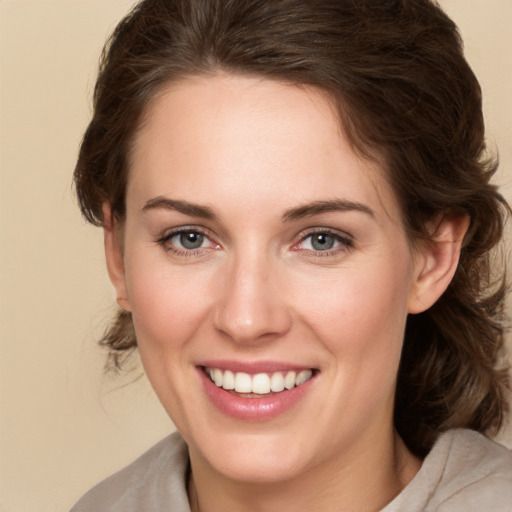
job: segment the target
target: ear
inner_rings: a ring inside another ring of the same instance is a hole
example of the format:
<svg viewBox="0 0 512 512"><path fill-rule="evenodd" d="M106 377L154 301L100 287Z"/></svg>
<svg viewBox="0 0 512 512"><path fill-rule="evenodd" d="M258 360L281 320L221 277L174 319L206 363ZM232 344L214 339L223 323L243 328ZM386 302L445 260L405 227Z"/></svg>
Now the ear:
<svg viewBox="0 0 512 512"><path fill-rule="evenodd" d="M119 306L126 311L131 311L126 287L125 272L122 242L119 230L119 226L114 221L109 204L105 203L102 208L103 212L103 222L104 244L107 268L110 279L114 287L116 295L116 300Z"/></svg>
<svg viewBox="0 0 512 512"><path fill-rule="evenodd" d="M433 225L433 234L430 240L421 243L415 254L415 274L413 286L409 297L408 308L409 313L420 313L431 307L445 291L454 276L459 260L463 240L470 224L469 215L457 215L453 214L444 216Z"/></svg>

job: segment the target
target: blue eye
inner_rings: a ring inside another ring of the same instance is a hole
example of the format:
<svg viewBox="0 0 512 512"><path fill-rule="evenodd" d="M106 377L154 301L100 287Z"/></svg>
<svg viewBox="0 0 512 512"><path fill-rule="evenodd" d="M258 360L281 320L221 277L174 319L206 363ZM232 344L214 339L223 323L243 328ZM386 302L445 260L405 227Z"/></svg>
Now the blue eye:
<svg viewBox="0 0 512 512"><path fill-rule="evenodd" d="M204 242L206 238L205 236L197 232L190 231L188 232L183 232L173 236L170 241L177 245L181 245L181 247L188 250L192 250L197 249L203 247Z"/></svg>
<svg viewBox="0 0 512 512"><path fill-rule="evenodd" d="M346 249L352 247L352 243L351 239L336 233L332 233L328 231L318 231L316 232L310 233L304 236L300 242L300 248L307 251L330 254L345 250Z"/></svg>
<svg viewBox="0 0 512 512"><path fill-rule="evenodd" d="M326 233L316 233L309 236L310 243L311 247L315 250L320 251L328 250L333 248L337 242L334 236L330 235Z"/></svg>
<svg viewBox="0 0 512 512"><path fill-rule="evenodd" d="M187 228L181 228L167 234L158 240L157 241L166 251L180 255L186 256L195 254L194 251L204 249L215 248L216 244L213 243L208 236L197 229Z"/></svg>

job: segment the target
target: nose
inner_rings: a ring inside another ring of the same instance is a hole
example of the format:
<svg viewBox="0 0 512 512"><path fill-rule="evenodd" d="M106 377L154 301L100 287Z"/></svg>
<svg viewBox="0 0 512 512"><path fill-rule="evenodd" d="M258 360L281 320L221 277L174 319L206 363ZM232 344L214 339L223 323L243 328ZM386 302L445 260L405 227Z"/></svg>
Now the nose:
<svg viewBox="0 0 512 512"><path fill-rule="evenodd" d="M272 264L264 258L251 257L253 258L239 258L231 263L227 271L222 277L223 282L221 286L220 300L216 304L214 314L214 323L217 330L235 342L241 344L255 344L282 336L290 329L292 321L291 312L287 306L282 285L283 280L277 263Z"/></svg>

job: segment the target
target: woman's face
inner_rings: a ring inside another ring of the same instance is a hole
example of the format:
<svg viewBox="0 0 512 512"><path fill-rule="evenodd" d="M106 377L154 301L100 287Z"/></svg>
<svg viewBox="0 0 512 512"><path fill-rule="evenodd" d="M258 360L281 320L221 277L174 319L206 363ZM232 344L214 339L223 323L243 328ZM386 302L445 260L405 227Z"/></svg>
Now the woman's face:
<svg viewBox="0 0 512 512"><path fill-rule="evenodd" d="M219 75L214 77L192 78L170 86L154 101L136 138L129 179L123 260L110 254L111 270L121 304L132 312L142 360L148 376L163 405L190 446L192 460L235 480L278 481L320 466L345 465L379 449L391 436L395 384L407 313L415 307L415 287L420 271L403 229L398 205L381 169L356 155L343 135L331 104L320 91L260 79Z"/></svg>

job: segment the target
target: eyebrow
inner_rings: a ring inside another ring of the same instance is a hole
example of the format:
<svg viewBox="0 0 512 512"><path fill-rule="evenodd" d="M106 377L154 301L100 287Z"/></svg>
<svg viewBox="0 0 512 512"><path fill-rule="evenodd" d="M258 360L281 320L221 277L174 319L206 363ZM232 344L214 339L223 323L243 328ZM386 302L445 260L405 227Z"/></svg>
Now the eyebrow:
<svg viewBox="0 0 512 512"><path fill-rule="evenodd" d="M284 213L282 217L284 221L288 222L302 219L307 217L330 212L337 212L356 211L364 213L374 218L375 214L373 210L362 203L345 200L336 199L334 200L327 200L317 201L289 209ZM205 219L214 220L218 219L218 215L214 209L208 206L168 198L159 196L147 201L141 210L145 212L156 209L164 209L176 211L185 214Z"/></svg>
<svg viewBox="0 0 512 512"><path fill-rule="evenodd" d="M205 219L214 220L218 218L218 215L213 208L184 201L167 198L162 196L159 196L147 201L141 210L144 212L156 209L164 209L176 211L188 215Z"/></svg>
<svg viewBox="0 0 512 512"><path fill-rule="evenodd" d="M345 200L335 199L333 200L315 201L315 202L295 207L286 211L283 216L283 221L295 221L307 217L324 213L333 212L357 211L368 215L373 218L375 218L375 214L373 210L362 203Z"/></svg>

